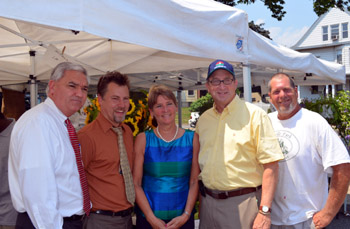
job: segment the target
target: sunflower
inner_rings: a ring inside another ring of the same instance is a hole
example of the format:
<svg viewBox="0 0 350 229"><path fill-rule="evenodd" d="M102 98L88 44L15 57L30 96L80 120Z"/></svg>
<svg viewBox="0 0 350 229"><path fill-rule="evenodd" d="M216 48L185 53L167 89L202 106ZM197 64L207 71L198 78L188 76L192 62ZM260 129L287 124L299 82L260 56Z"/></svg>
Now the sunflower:
<svg viewBox="0 0 350 229"><path fill-rule="evenodd" d="M136 108L135 103L131 100L133 99L129 99L131 107L131 108L126 114L126 115L130 115L134 112Z"/></svg>
<svg viewBox="0 0 350 229"><path fill-rule="evenodd" d="M133 136L135 136L139 133L139 129L137 123L138 122L134 122L133 118L130 117L126 119L125 118L124 123L126 123L133 131ZM130 126L129 124L130 122Z"/></svg>
<svg viewBox="0 0 350 229"><path fill-rule="evenodd" d="M156 128L153 124L153 118L150 116L149 116L147 124L147 126L153 129Z"/></svg>
<svg viewBox="0 0 350 229"><path fill-rule="evenodd" d="M136 112L135 118L138 123L142 118L143 109L142 108L140 109Z"/></svg>

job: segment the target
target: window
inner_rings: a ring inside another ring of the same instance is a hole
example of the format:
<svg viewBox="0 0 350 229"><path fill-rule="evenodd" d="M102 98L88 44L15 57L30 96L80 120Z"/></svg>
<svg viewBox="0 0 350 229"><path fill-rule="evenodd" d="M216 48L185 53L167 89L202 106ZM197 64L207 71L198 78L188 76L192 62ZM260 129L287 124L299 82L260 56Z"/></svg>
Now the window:
<svg viewBox="0 0 350 229"><path fill-rule="evenodd" d="M318 94L318 86L311 86L311 94Z"/></svg>
<svg viewBox="0 0 350 229"><path fill-rule="evenodd" d="M194 90L188 90L188 96L194 96Z"/></svg>
<svg viewBox="0 0 350 229"><path fill-rule="evenodd" d="M335 24L337 25L331 25L331 39L334 40L338 40L339 38L339 24Z"/></svg>
<svg viewBox="0 0 350 229"><path fill-rule="evenodd" d="M323 37L323 41L327 41L328 39L328 26L323 26L322 29Z"/></svg>
<svg viewBox="0 0 350 229"><path fill-rule="evenodd" d="M342 38L348 38L348 23L342 23Z"/></svg>
<svg viewBox="0 0 350 229"><path fill-rule="evenodd" d="M337 63L342 64L342 50L337 50L336 59L337 57Z"/></svg>

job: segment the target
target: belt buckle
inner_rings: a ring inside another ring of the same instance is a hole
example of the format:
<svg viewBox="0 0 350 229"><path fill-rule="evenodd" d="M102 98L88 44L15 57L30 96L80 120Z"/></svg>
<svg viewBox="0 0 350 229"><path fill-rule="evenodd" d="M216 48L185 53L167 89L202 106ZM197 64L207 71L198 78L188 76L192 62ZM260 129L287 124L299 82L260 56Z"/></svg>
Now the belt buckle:
<svg viewBox="0 0 350 229"><path fill-rule="evenodd" d="M227 191L224 192L225 195L225 199L229 198L229 192Z"/></svg>

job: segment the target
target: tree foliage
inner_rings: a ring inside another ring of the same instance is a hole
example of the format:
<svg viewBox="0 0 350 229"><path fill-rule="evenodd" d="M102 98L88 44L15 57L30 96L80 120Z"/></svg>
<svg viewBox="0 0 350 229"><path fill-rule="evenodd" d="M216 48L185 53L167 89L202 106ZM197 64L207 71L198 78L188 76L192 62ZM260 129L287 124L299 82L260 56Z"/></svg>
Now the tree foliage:
<svg viewBox="0 0 350 229"><path fill-rule="evenodd" d="M264 23L259 24L255 24L254 21L250 21L252 22L249 22L249 28L258 33L272 40L270 36L270 32L269 31L264 29L263 27Z"/></svg>
<svg viewBox="0 0 350 229"><path fill-rule="evenodd" d="M314 12L319 16L323 14L329 10L330 8L337 7L342 10L344 11L344 9L350 10L350 1L338 0L313 0ZM282 20L286 13L286 11L284 11L284 7L285 1L283 0L260 0L271 12L271 16L276 19L280 21ZM227 5L234 6L235 6L239 4L247 4L245 5L253 4L257 1L255 0L214 0L225 4Z"/></svg>
<svg viewBox="0 0 350 229"><path fill-rule="evenodd" d="M350 1L336 0L314 0L313 2L314 8L314 12L319 16L327 12L330 8L337 7L342 10L344 11L344 9L350 10L350 5L349 7Z"/></svg>
<svg viewBox="0 0 350 229"><path fill-rule="evenodd" d="M302 102L302 106L308 109L316 112L322 115L335 130L336 130L347 147L350 151L350 117L349 113L350 109L350 91L340 91L335 98L329 97L324 97L314 100L310 100L312 101L306 99Z"/></svg>
<svg viewBox="0 0 350 229"><path fill-rule="evenodd" d="M208 109L212 107L214 102L212 96L208 93L204 96L203 96L191 104L189 110L192 112L199 112L199 116L200 115L206 111Z"/></svg>

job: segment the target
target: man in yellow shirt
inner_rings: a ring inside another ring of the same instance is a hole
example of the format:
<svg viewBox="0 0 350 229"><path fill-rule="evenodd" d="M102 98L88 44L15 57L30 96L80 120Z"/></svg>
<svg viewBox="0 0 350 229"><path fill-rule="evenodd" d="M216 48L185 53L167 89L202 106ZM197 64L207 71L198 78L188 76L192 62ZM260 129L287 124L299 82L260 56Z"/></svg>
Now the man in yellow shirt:
<svg viewBox="0 0 350 229"><path fill-rule="evenodd" d="M269 228L271 223L270 214L272 201L278 178L278 163L283 157L279 144L267 114L261 109L253 104L242 101L236 96L237 82L235 78L233 66L224 60L216 60L209 65L206 87L214 100L214 106L203 114L198 120L196 131L199 135L200 145L199 161L201 172L199 176L201 187L200 228Z"/></svg>

